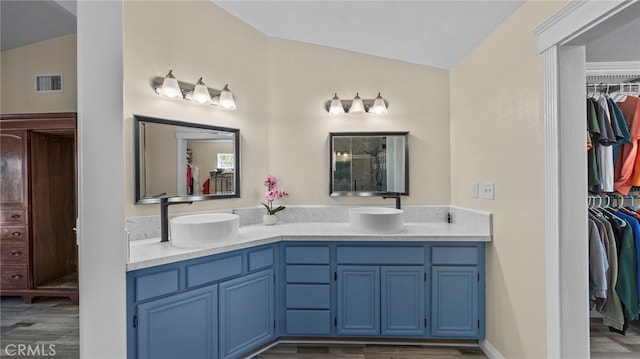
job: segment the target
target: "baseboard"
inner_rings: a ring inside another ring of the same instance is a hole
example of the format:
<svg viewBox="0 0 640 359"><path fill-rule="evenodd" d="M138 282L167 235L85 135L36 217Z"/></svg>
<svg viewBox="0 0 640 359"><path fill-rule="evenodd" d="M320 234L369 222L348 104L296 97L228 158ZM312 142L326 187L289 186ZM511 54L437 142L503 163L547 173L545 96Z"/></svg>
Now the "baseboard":
<svg viewBox="0 0 640 359"><path fill-rule="evenodd" d="M486 340L483 340L479 341L479 346L480 348L485 354L489 359L505 359L499 351L494 347L493 347L489 341L485 339Z"/></svg>

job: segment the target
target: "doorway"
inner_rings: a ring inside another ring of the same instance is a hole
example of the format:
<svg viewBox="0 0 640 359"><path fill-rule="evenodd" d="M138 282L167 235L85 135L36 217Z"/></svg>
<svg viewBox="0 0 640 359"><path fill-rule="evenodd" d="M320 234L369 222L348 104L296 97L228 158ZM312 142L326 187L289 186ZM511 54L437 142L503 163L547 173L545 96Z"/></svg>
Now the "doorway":
<svg viewBox="0 0 640 359"><path fill-rule="evenodd" d="M584 153L584 120L586 116L584 103L586 64L586 46L594 40L626 23L623 17L637 18L640 4L636 1L618 1L612 2L587 1L570 3L536 30L538 37L539 51L543 56L544 75L545 133L545 206L547 262L547 358L581 358L589 356L589 315L586 310L588 302L588 269L587 226L586 157Z"/></svg>
<svg viewBox="0 0 640 359"><path fill-rule="evenodd" d="M37 297L68 297L74 305L79 302L78 281L78 257L76 236L74 228L77 215L76 154L76 113L48 113L40 114L3 115L0 119L0 135L3 140L0 144L2 164L2 218L0 223L2 252L2 296L21 296L24 302L30 303Z"/></svg>

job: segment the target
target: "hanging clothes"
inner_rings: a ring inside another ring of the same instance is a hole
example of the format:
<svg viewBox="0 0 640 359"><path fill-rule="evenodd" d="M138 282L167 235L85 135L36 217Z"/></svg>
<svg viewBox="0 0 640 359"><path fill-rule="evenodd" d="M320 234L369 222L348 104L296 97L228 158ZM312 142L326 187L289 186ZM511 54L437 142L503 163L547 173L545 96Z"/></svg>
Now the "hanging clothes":
<svg viewBox="0 0 640 359"><path fill-rule="evenodd" d="M588 137L587 141L588 179L588 187L590 192L599 193L600 191L600 180L596 153L597 141L601 134L601 131L594 105L592 99L587 99L586 103L587 111L587 125Z"/></svg>
<svg viewBox="0 0 640 359"><path fill-rule="evenodd" d="M614 212L621 218L626 221L628 225L622 236L619 247L619 259L618 282L616 286L616 290L624 307L624 316L629 320L637 320L640 313L639 302L640 295L638 282L640 270L638 266L638 254L637 250L636 239L640 240L640 221L636 218L621 210Z"/></svg>
<svg viewBox="0 0 640 359"><path fill-rule="evenodd" d="M589 261L590 297L591 307L594 307L602 309L607 297L607 273L609 266L606 252L595 220L591 218L589 220Z"/></svg>
<svg viewBox="0 0 640 359"><path fill-rule="evenodd" d="M633 186L640 186L640 156L637 155L638 151L638 147L640 140L640 98L633 96L627 96L624 102L617 104L630 130L631 138L631 143L623 146L623 155L621 169L629 176L623 185L620 186L619 192L626 195Z"/></svg>

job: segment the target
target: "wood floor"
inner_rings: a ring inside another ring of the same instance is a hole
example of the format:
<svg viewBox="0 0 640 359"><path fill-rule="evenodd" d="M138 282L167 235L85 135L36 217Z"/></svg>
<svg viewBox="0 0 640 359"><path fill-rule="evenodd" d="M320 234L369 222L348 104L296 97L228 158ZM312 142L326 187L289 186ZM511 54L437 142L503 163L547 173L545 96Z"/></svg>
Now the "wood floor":
<svg viewBox="0 0 640 359"><path fill-rule="evenodd" d="M40 350L40 355L30 356L34 358L40 358L45 356L72 359L79 358L79 342L78 305L72 305L69 299L61 298L48 298L38 299L32 304L26 304L18 297L2 297L0 304L1 331L0 336L0 357L12 357L29 358L29 356L17 356L18 345L31 346L32 350ZM355 345L338 344L334 345L305 344L280 344L258 355L254 359L431 359L474 359L487 358L479 349L471 347L456 348L452 347L421 346ZM631 358L640 359L640 322L631 322L625 336L610 331L602 323L601 319L593 318L591 322L591 358L624 359ZM55 357L51 352L52 347L55 352Z"/></svg>
<svg viewBox="0 0 640 359"><path fill-rule="evenodd" d="M41 298L35 299L33 304L25 304L20 297L2 297L0 304L0 322L1 326L0 339L0 357L39 358L48 356L55 358L79 358L79 320L78 305L73 305L69 299L63 298ZM20 355L19 349L26 354L30 348L32 354L40 354L30 356Z"/></svg>
<svg viewBox="0 0 640 359"><path fill-rule="evenodd" d="M474 359L487 358L480 349L472 347L457 348L453 347L423 346L412 346L408 345L394 346L387 345L341 344L328 345L308 344L279 344L269 350L254 357L256 359L415 359L419 358L430 359Z"/></svg>

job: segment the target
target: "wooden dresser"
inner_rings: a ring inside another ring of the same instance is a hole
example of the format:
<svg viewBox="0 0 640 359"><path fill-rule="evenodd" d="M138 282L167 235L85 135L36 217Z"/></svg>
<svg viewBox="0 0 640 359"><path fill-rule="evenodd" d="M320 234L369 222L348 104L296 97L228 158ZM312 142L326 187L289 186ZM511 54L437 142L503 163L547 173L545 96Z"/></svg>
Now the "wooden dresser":
<svg viewBox="0 0 640 359"><path fill-rule="evenodd" d="M78 303L78 264L75 234L73 230L76 216L76 113L55 113L46 114L2 115L0 119L0 290L2 295L21 296L25 302L32 302L33 298L44 296L68 296L74 303Z"/></svg>

